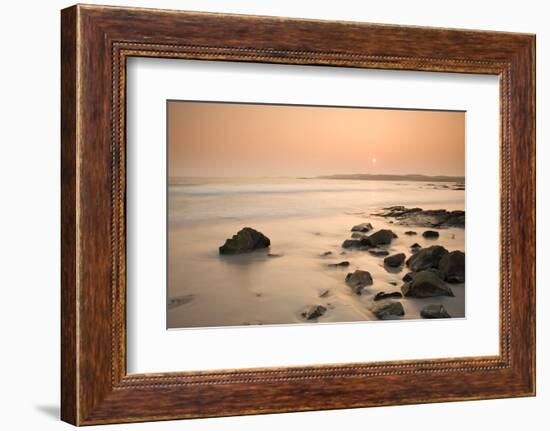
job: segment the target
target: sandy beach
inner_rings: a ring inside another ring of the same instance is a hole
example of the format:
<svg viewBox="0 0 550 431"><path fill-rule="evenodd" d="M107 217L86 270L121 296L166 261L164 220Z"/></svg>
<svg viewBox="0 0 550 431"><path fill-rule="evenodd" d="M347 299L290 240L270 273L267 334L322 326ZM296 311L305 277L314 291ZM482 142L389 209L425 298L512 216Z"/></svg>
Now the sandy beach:
<svg viewBox="0 0 550 431"><path fill-rule="evenodd" d="M375 232L381 229L391 229L397 236L390 244L378 247L392 254L404 253L408 259L412 253L410 247L415 242L424 248L439 244L449 251L459 250L464 252L464 229L459 227L440 228L438 239L426 239L422 235L426 228L403 225L393 218L373 215L383 208L399 205L429 209L464 210L464 190L456 189L456 183L412 181L377 181L330 179L262 178L187 178L171 181L168 189L168 299L167 304L168 328L176 328L345 322L378 320L373 311L375 295L380 292L398 292L403 284L402 278L409 270L405 264L391 269L383 261L384 257L374 256L366 250L342 248L343 240L351 238L351 227L370 221ZM442 304L453 319L465 316L464 283L448 284L454 295L431 298L400 298L405 313L400 319L421 319L420 310L428 304ZM240 255L220 255L218 247L244 227L251 227L270 238L271 247ZM358 269L368 271L373 279L372 285L366 286L358 296L345 281L346 275ZM325 308L324 314L313 320L304 319L302 312L314 304ZM344 261L350 262L348 267L329 267ZM412 230L418 233L413 236L404 233Z"/></svg>

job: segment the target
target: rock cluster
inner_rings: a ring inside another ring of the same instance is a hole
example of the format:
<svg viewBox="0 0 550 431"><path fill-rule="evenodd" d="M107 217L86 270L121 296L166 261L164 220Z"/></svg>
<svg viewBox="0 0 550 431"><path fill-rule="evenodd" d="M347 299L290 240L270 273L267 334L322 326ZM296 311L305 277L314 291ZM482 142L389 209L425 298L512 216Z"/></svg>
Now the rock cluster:
<svg viewBox="0 0 550 431"><path fill-rule="evenodd" d="M351 248L368 249L377 247L381 245L387 245L391 243L393 239L397 238L397 235L392 231L388 229L382 229L370 235L363 235L350 239L346 239L342 244L342 248Z"/></svg>
<svg viewBox="0 0 550 431"><path fill-rule="evenodd" d="M375 231L371 223L362 223L351 227L351 238L342 242L342 248L368 251L373 256L384 257L383 264L388 272L397 273L405 265L409 270L402 279L403 283L399 291L386 292L380 291L368 299L372 313L380 320L399 319L405 315L403 304L394 299L448 297L455 297L449 284L465 282L465 253L458 250L450 252L440 244L424 248L416 242L410 246L411 253L408 258L405 253L390 254L388 247L397 236L391 229L382 229ZM384 209L378 216L394 218L398 224L414 225L435 228L464 226L464 211L428 210L395 206ZM245 227L219 247L219 253L223 255L231 255L251 252L270 247L271 243L270 239L262 233L249 227ZM344 281L356 295L362 295L367 287L373 285L374 281L370 272L362 269L357 269L346 274ZM299 315L306 321L316 321L335 306L330 302L323 304L308 305ZM442 304L430 304L422 308L420 316L427 319L447 318L451 317ZM327 267L340 268L350 267L351 263L347 261L326 262ZM427 230L421 234L425 239L438 239L439 231ZM326 289L320 292L317 297L324 299L335 294ZM319 253L319 257L328 259L334 254L331 250ZM417 235L416 231L409 230L404 232L407 236ZM282 257L282 254L267 253L268 257ZM388 282L395 286L395 281ZM339 254L347 254L344 250Z"/></svg>
<svg viewBox="0 0 550 431"><path fill-rule="evenodd" d="M420 298L439 296L454 296L451 288L445 283L463 283L465 278L465 254L461 251L456 250L449 253L444 247L436 245L430 247L421 249L410 257L405 264L412 270L403 277L404 284L401 289L404 296Z"/></svg>
<svg viewBox="0 0 550 431"><path fill-rule="evenodd" d="M401 291L388 292L378 291L371 299L373 305L371 310L378 319L384 320L401 318L405 313L402 303L394 300L400 298L419 298L454 297L454 293L448 283L463 283L465 271L465 254L457 250L449 252L446 248L440 245L434 245L424 248L416 242L410 246L411 254L408 259L404 252L390 255L388 247L397 236L391 229L381 229L370 234L374 229L371 223L362 223L351 228L351 239L346 239L342 244L342 248L368 251L371 255L384 258L383 263L388 271L394 272L404 265L410 270L404 276ZM460 212L450 212L443 210L423 210L419 208L390 207L382 215L386 217L394 217L401 223L414 221L417 225L433 227L460 225ZM345 282L355 294L362 295L367 287L373 285L374 281L369 271L358 269L346 275ZM430 304L422 309L420 315L424 318L449 318L449 314L442 304ZM427 230L421 234L426 239L439 239L439 231ZM347 260L343 262L328 264L334 267L351 265ZM416 235L417 231L405 231L406 236Z"/></svg>
<svg viewBox="0 0 550 431"><path fill-rule="evenodd" d="M424 210L418 207L412 208L407 208L403 206L393 206L385 208L380 212L372 214L381 217L389 217L395 219L398 224L410 226L418 226L430 228L443 228L454 227L465 228L465 211L458 210L452 211L448 211L443 209L429 210Z"/></svg>

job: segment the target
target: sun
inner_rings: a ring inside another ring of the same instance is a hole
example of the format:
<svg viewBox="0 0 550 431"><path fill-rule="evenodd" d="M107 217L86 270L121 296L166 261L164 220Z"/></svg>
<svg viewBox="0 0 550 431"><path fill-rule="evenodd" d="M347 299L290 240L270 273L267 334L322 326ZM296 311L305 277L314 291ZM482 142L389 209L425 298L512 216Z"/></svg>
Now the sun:
<svg viewBox="0 0 550 431"><path fill-rule="evenodd" d="M376 158L372 158L371 161L373 164L376 164L377 160Z"/></svg>

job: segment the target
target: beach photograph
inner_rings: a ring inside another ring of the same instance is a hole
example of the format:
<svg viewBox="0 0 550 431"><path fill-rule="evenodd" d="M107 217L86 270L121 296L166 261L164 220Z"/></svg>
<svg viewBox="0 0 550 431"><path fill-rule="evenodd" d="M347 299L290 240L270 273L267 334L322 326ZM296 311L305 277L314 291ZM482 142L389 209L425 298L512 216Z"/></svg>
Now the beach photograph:
<svg viewBox="0 0 550 431"><path fill-rule="evenodd" d="M168 100L167 105L167 329L274 325L423 320L465 318L465 112L432 110Z"/></svg>

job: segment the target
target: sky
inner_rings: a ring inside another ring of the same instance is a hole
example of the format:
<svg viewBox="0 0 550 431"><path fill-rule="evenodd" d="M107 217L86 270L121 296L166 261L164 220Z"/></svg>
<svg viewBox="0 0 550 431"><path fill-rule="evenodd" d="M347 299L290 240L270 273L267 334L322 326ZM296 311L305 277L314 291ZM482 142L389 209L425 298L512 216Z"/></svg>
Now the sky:
<svg viewBox="0 0 550 431"><path fill-rule="evenodd" d="M168 168L170 177L260 177L306 177L337 174L412 174L463 176L465 169L465 112L429 111L284 105L235 104L207 102L168 101Z"/></svg>

